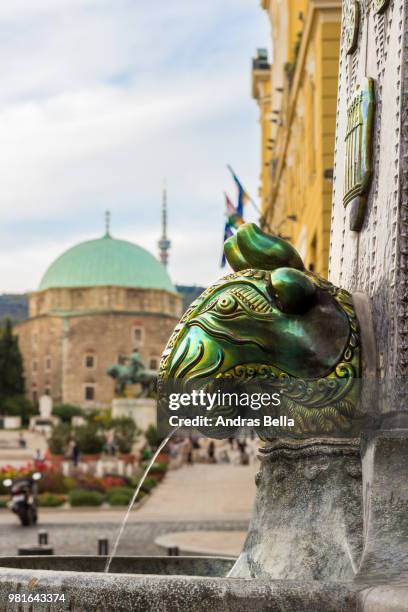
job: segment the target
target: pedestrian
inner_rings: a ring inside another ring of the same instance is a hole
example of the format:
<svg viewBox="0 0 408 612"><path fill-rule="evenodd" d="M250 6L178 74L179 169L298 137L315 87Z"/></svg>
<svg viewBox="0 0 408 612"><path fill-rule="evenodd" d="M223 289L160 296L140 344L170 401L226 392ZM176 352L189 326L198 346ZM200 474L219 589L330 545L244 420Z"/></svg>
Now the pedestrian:
<svg viewBox="0 0 408 612"><path fill-rule="evenodd" d="M215 454L215 445L213 440L211 440L208 446L207 452L209 463L216 463Z"/></svg>
<svg viewBox="0 0 408 612"><path fill-rule="evenodd" d="M44 459L40 449L36 449L36 451L33 458L34 462L34 466L36 470L41 470L44 464Z"/></svg>
<svg viewBox="0 0 408 612"><path fill-rule="evenodd" d="M27 447L26 446L27 444L22 431L21 433L20 431L19 436L18 443L19 447L23 449Z"/></svg>
<svg viewBox="0 0 408 612"><path fill-rule="evenodd" d="M187 465L193 466L193 444L190 436L187 441L186 450L187 454L186 459Z"/></svg>
<svg viewBox="0 0 408 612"><path fill-rule="evenodd" d="M72 463L74 467L77 467L79 462L79 446L77 442L78 441L73 440L72 442L71 451L71 457Z"/></svg>

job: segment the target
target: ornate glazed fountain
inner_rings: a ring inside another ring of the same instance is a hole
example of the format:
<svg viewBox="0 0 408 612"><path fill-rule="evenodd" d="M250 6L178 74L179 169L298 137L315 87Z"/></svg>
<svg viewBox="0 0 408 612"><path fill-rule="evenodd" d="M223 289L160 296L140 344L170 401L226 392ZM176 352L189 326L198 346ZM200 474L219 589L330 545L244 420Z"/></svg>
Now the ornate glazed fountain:
<svg viewBox="0 0 408 612"><path fill-rule="evenodd" d="M305 269L302 260L291 245L279 238L264 234L255 224L246 224L225 243L225 254L234 271L207 289L189 308L176 328L163 355L159 377L163 400L166 405L166 388L183 392L195 389L213 390L227 382L229 391L239 389L280 392L281 404L272 410L273 416L284 415L294 420L294 427L260 427L257 432L265 443L260 449L261 469L256 478L258 489L254 513L244 549L230 576L312 580L350 580L355 574L362 543L361 474L358 429L366 422L358 402L361 386L360 331L351 295ZM238 405L220 405L212 409L211 415L246 416L250 409ZM203 427L203 433L216 437L231 436L233 430ZM194 415L197 409L192 405L184 409L190 415Z"/></svg>
<svg viewBox="0 0 408 612"><path fill-rule="evenodd" d="M2 558L0 576L0 597L11 589L34 594L45 589L65 592L68 610L177 610L189 612L212 609L216 611L286 610L288 605L297 610L355 610L358 590L353 581L362 547L361 468L359 445L355 427L360 417L360 331L352 299L347 292L305 270L299 255L289 244L278 238L266 235L253 225L245 225L226 245L226 253L234 271L207 289L188 310L175 330L163 355L159 375L159 392L164 405L169 388L191 389L193 384L206 389L225 383L234 388L279 390L282 400L279 411L294 419L293 430L260 427L258 432L263 441L260 451L261 468L256 477L258 487L254 511L244 549L235 564L226 559L162 558L115 558L109 574L100 573L105 563L102 557ZM222 432L204 427L206 435L230 435L230 430ZM238 404L225 411L233 417L243 411ZM215 414L225 412L220 404L213 409ZM186 409L192 415L193 406Z"/></svg>

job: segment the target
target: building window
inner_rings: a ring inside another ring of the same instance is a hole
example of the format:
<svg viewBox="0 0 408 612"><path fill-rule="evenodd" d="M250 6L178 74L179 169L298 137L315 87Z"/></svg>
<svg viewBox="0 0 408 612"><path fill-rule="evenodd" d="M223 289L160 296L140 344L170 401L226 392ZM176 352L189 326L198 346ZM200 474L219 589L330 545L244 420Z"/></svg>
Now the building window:
<svg viewBox="0 0 408 612"><path fill-rule="evenodd" d="M51 394L50 389L51 388L47 386L46 388L45 386L44 393L45 395L49 396Z"/></svg>
<svg viewBox="0 0 408 612"><path fill-rule="evenodd" d="M33 359L32 362L32 370L33 374L36 374L38 370L38 363L36 359Z"/></svg>
<svg viewBox="0 0 408 612"><path fill-rule="evenodd" d="M33 386L32 391L32 401L34 405L37 405L38 403L38 394L37 387L35 386Z"/></svg>
<svg viewBox="0 0 408 612"><path fill-rule="evenodd" d="M138 348L143 345L144 341L144 328L140 326L134 326L132 329L132 338L134 345Z"/></svg>
<svg viewBox="0 0 408 612"><path fill-rule="evenodd" d="M93 401L95 398L95 385L93 384L86 384L84 388L84 397L85 401Z"/></svg>
<svg viewBox="0 0 408 612"><path fill-rule="evenodd" d="M149 365L150 369L155 370L157 370L159 365L159 359L156 357L151 357L149 363Z"/></svg>
<svg viewBox="0 0 408 612"><path fill-rule="evenodd" d="M45 371L50 371L51 369L51 357L46 355L44 363L45 365Z"/></svg>
<svg viewBox="0 0 408 612"><path fill-rule="evenodd" d="M84 365L86 369L95 369L96 365L96 359L95 355L91 354L86 354L84 358Z"/></svg>

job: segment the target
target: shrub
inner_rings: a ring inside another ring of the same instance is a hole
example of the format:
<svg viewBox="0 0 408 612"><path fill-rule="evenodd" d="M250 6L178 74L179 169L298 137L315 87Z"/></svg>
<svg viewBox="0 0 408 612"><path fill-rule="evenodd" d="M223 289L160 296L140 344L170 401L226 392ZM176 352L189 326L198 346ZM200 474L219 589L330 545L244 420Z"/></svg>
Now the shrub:
<svg viewBox="0 0 408 612"><path fill-rule="evenodd" d="M117 445L121 453L130 453L138 434L138 429L133 419L125 417L124 418L112 419L111 424L113 431L115 444Z"/></svg>
<svg viewBox="0 0 408 612"><path fill-rule="evenodd" d="M145 434L146 439L149 445L152 449L156 449L160 444L162 440L158 433L157 429L154 425L150 425L146 431Z"/></svg>
<svg viewBox="0 0 408 612"><path fill-rule="evenodd" d="M39 506L44 507L57 507L61 506L65 503L66 499L65 495L50 493L52 492L41 493L38 497L38 502Z"/></svg>
<svg viewBox="0 0 408 612"><path fill-rule="evenodd" d="M6 415L13 416L20 416L22 419L22 425L28 425L30 416L38 414L38 410L32 403L32 402L22 395L16 395L16 396L1 398L1 412Z"/></svg>
<svg viewBox="0 0 408 612"><path fill-rule="evenodd" d="M87 418L88 422L92 422L92 423L96 424L105 430L108 430L112 428L112 413L111 409L106 409L99 411L92 411L91 413L87 413Z"/></svg>
<svg viewBox="0 0 408 612"><path fill-rule="evenodd" d="M129 506L130 501L133 497L130 495L118 492L113 495L109 498L109 504L112 506Z"/></svg>
<svg viewBox="0 0 408 612"><path fill-rule="evenodd" d="M53 427L52 431L51 436L48 440L49 451L55 455L64 455L66 451L69 441L71 437L71 427L65 423L61 423Z"/></svg>
<svg viewBox="0 0 408 612"><path fill-rule="evenodd" d="M75 479L71 477L64 477L63 481L64 491L65 492L67 493L76 488L77 488L77 483Z"/></svg>
<svg viewBox="0 0 408 612"><path fill-rule="evenodd" d="M168 464L164 463L154 463L150 471L151 474L156 473L160 473L164 474L167 472L168 468Z"/></svg>
<svg viewBox="0 0 408 612"><path fill-rule="evenodd" d="M134 494L134 489L127 487L115 487L108 492L107 497L108 502L112 505L128 505L130 502Z"/></svg>
<svg viewBox="0 0 408 612"><path fill-rule="evenodd" d="M146 492L147 493L149 493L157 484L156 480L147 477L142 486L142 490Z"/></svg>
<svg viewBox="0 0 408 612"><path fill-rule="evenodd" d="M89 506L101 506L104 500L104 495L96 491L89 491L78 489L74 489L69 494L69 500L72 507Z"/></svg>
<svg viewBox="0 0 408 612"><path fill-rule="evenodd" d="M93 423L87 423L89 424L75 428L75 437L78 443L80 452L86 454L98 454L102 452L105 442L99 431L99 429L97 425Z"/></svg>
<svg viewBox="0 0 408 612"><path fill-rule="evenodd" d="M56 405L53 409L53 415L60 418L63 423L71 423L72 417L77 416L82 416L83 412L80 407L68 404L62 404Z"/></svg>

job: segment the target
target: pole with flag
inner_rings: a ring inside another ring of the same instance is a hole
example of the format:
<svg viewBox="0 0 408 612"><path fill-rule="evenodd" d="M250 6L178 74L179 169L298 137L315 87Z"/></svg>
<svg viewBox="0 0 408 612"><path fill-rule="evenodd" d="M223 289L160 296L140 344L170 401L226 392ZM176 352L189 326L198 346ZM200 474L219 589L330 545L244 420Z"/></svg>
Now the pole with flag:
<svg viewBox="0 0 408 612"><path fill-rule="evenodd" d="M233 205L227 193L224 192L226 209L226 214L229 224L236 229L241 225L245 223L243 216L238 213L238 209Z"/></svg>
<svg viewBox="0 0 408 612"><path fill-rule="evenodd" d="M229 170L237 187L238 191L237 211L240 216L243 217L244 208L247 202L251 203L259 215L261 213L258 207L253 199L244 188L231 166L228 163L227 167Z"/></svg>
<svg viewBox="0 0 408 612"><path fill-rule="evenodd" d="M233 204L227 193L224 192L225 200L225 207L226 220L224 228L224 232L223 245L226 240L234 234L234 230L238 229L244 222L243 216L239 214L238 210ZM221 261L221 268L225 267L226 263L226 259L224 250Z"/></svg>

